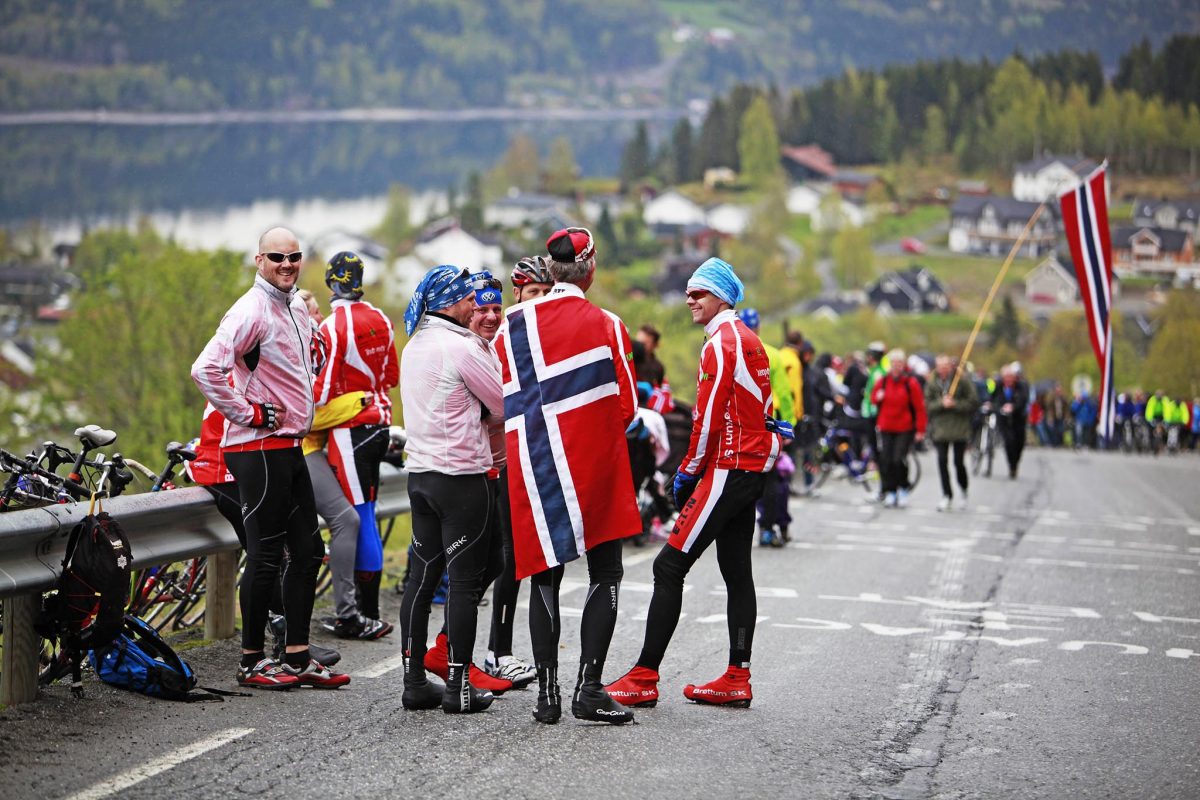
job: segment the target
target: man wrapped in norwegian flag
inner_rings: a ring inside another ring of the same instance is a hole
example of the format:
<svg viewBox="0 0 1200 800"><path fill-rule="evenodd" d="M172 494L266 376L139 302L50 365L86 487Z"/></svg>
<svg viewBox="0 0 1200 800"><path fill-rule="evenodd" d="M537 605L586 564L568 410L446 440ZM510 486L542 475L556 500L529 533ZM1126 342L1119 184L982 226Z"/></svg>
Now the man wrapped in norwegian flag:
<svg viewBox="0 0 1200 800"><path fill-rule="evenodd" d="M679 618L685 577L709 544L716 543L717 557L728 595L729 665L725 674L706 684L684 686L684 697L703 704L749 707L752 698L749 667L756 616L756 600L751 561L756 505L785 440L793 436L790 423L774 420L769 360L763 344L732 309L743 297L743 285L728 263L712 257L697 269L687 284L686 298L694 323L702 325L708 338L701 353L696 402L689 448L674 479L674 497L680 513L672 533L653 564L654 585L642 651L633 669L606 689L613 698L633 707L657 705L659 668Z"/></svg>
<svg viewBox="0 0 1200 800"><path fill-rule="evenodd" d="M560 630L559 591L565 564L586 553L590 585L581 620L581 663L571 708L575 718L619 724L632 721L633 713L609 697L600 679L616 620L619 587L622 576L621 539L641 532L624 433L637 414L636 387L629 334L619 318L585 300L596 269L593 238L585 228L568 228L552 234L547 243L554 286L548 295L512 307L494 343L502 366L509 489L517 580L531 575L530 630L539 683L536 720L553 725L562 716L557 674Z"/></svg>

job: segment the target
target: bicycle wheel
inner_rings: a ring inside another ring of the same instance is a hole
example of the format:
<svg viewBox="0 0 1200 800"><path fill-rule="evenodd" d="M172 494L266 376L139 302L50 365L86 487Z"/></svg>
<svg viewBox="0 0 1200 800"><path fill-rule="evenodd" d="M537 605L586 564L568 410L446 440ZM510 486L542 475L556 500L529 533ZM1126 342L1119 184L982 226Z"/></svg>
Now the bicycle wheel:
<svg viewBox="0 0 1200 800"><path fill-rule="evenodd" d="M906 461L907 466L909 489L911 491L915 489L919 482L922 474L921 465L920 461L917 456L915 449L909 451Z"/></svg>

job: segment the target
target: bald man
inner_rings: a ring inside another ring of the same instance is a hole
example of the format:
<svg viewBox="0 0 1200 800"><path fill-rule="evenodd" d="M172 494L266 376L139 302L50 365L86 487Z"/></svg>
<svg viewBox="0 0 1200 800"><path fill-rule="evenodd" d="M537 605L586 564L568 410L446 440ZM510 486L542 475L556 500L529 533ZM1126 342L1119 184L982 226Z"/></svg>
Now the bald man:
<svg viewBox="0 0 1200 800"><path fill-rule="evenodd" d="M205 398L229 421L221 443L229 471L237 481L246 535L247 567L239 588L242 619L242 657L236 680L243 686L276 690L302 685L334 689L349 682L349 676L331 671L311 658L308 640L321 545L312 486L300 445L311 424L314 412L313 383L316 374L314 332L305 303L295 289L304 258L294 233L284 228L273 228L262 235L255 258L257 273L252 287L226 312L216 332L192 366L191 375ZM282 582L287 637L283 663L278 663L264 653L264 633L272 584L278 577L285 547L290 561Z"/></svg>

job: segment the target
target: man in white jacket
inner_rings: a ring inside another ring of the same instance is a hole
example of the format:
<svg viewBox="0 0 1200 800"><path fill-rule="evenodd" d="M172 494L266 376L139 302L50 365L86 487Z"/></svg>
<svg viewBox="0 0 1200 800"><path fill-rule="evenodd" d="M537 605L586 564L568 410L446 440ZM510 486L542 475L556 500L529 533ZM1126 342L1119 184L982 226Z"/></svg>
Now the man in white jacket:
<svg viewBox="0 0 1200 800"><path fill-rule="evenodd" d="M258 271L253 285L226 313L214 335L192 366L191 375L204 396L229 422L221 444L227 467L238 484L246 533L247 568L239 589L242 618L242 657L237 679L240 684L265 689L286 689L300 684L332 689L349 683L350 676L333 672L310 658L308 639L321 544L312 487L300 445L311 424L313 413L314 340L306 306L295 290L303 258L296 236L286 228L273 228L261 236L255 260ZM286 645L282 665L264 654L264 633L272 584L278 577L285 546L292 566L284 573L283 594L286 622Z"/></svg>
<svg viewBox="0 0 1200 800"><path fill-rule="evenodd" d="M449 714L482 711L492 703L493 694L473 688L468 678L476 632L478 602L490 544L491 515L495 512L486 474L494 464L485 421L490 417L504 418L500 373L486 341L467 328L476 304L469 271L446 265L433 268L423 279L405 313L405 327L411 338L401 354L400 385L407 436L406 462L413 531L412 561L401 610L401 629L406 663L402 703L407 710L441 707ZM449 574L449 591L445 608L448 638L448 671L444 690L426 678L424 660L431 600L444 568Z"/></svg>

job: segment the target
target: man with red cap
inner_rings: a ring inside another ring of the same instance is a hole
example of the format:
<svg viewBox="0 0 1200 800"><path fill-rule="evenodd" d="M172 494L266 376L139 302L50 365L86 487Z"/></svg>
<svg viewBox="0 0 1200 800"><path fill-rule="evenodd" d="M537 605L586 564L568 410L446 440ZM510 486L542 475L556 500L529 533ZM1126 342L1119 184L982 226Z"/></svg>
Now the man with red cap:
<svg viewBox="0 0 1200 800"><path fill-rule="evenodd" d="M553 725L562 716L557 674L560 629L559 592L565 563L586 554L590 584L582 614L580 667L571 710L577 719L622 724L633 720L633 713L606 694L601 675L616 620L619 586L622 578L621 539L641 532L624 431L636 417L637 401L630 338L622 320L588 302L584 294L592 284L596 267L594 242L589 230L569 227L552 234L547 243L553 287L549 294L512 307L494 344L502 367L506 443L516 579L531 576L530 631L539 684L535 720Z"/></svg>

